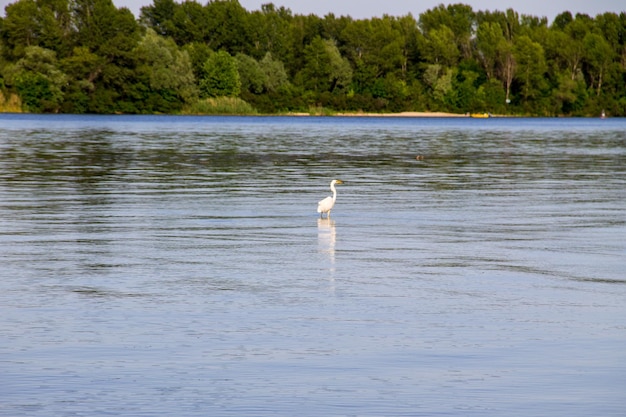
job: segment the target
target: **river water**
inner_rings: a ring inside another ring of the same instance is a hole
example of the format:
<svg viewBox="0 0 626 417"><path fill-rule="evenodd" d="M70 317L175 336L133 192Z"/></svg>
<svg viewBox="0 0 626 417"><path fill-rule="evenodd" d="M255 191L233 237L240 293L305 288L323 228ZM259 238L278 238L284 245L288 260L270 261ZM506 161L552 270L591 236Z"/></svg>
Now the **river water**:
<svg viewBox="0 0 626 417"><path fill-rule="evenodd" d="M462 119L1 115L0 126L0 416L544 416L624 416L626 402L626 119ZM316 202L330 194L329 181L343 179L330 219L319 220Z"/></svg>

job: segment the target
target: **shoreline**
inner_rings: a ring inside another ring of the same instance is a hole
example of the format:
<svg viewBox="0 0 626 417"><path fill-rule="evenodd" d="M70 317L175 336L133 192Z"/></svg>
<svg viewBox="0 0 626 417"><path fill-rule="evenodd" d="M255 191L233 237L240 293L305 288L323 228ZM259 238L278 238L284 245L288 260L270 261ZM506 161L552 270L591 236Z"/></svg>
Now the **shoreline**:
<svg viewBox="0 0 626 417"><path fill-rule="evenodd" d="M386 113L355 112L340 112L328 114L318 114L303 112L298 112L294 113L288 113L280 114L278 115L293 116L299 116L303 117L310 116L314 117L318 116L333 117L391 117L414 118L426 117L449 118L469 118L470 114L464 114L441 112L408 112Z"/></svg>
<svg viewBox="0 0 626 417"><path fill-rule="evenodd" d="M466 113L437 112L419 111L406 111L404 112L386 113L364 112L331 112L327 113L303 112L295 112L279 113L275 115L280 116L309 117L352 117L393 118L476 118L480 119L489 118L500 118L523 117L526 116L512 115L494 114L486 112Z"/></svg>
<svg viewBox="0 0 626 417"><path fill-rule="evenodd" d="M405 117L410 118L429 117L448 118L455 117L453 118L467 117L471 116L468 114L464 114L441 112L400 112L396 113L339 113L335 114L336 116L359 117Z"/></svg>

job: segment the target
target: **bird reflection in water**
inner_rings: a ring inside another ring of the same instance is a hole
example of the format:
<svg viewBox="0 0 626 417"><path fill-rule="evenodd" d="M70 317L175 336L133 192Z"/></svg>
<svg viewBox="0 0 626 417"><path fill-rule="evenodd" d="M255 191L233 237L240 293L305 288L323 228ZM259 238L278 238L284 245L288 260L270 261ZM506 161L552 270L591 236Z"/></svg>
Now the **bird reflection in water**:
<svg viewBox="0 0 626 417"><path fill-rule="evenodd" d="M336 230L335 225L335 221L331 219L326 218L317 220L318 228L318 252L327 255L329 266L328 270L329 272L329 280L331 283L331 291L334 291L335 258Z"/></svg>

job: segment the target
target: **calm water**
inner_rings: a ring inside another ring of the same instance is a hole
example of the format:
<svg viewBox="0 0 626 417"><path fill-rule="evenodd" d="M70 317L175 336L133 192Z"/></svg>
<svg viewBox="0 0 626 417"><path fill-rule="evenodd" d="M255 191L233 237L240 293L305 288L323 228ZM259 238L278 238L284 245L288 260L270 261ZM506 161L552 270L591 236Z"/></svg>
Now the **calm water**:
<svg viewBox="0 0 626 417"><path fill-rule="evenodd" d="M41 116L2 115L0 125L0 415L5 416L547 416L624 416L626 405L626 120L485 119L248 118ZM316 202L329 194L328 184L332 178L344 179L330 220L318 220Z"/></svg>

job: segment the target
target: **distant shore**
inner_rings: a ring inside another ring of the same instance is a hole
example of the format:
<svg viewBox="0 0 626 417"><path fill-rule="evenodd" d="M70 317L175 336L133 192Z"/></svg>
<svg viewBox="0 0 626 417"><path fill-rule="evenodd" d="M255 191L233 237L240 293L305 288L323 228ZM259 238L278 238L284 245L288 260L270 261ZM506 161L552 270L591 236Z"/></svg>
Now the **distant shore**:
<svg viewBox="0 0 626 417"><path fill-rule="evenodd" d="M441 112L409 112L387 113L352 112L339 112L326 115L327 114L318 114L302 112L298 113L286 113L287 116L327 116L331 117L335 116L342 117L402 117L409 118L430 117L453 118L463 118L470 117L470 114L466 113L465 114Z"/></svg>
<svg viewBox="0 0 626 417"><path fill-rule="evenodd" d="M469 117L469 114L463 114L440 112L401 112L397 113L337 113L336 116L372 117Z"/></svg>

